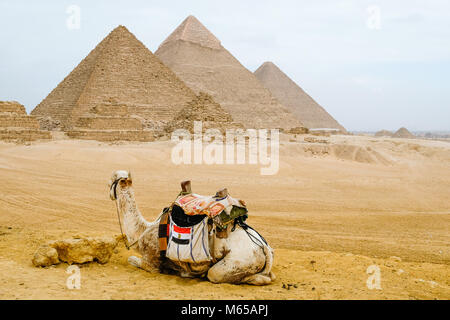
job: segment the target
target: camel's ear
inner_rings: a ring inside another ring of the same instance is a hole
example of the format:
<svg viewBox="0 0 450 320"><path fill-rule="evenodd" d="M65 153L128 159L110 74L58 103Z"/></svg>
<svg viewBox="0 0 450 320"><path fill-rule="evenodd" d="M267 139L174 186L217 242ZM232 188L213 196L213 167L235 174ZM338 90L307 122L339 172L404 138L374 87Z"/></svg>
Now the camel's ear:
<svg viewBox="0 0 450 320"><path fill-rule="evenodd" d="M218 191L217 190L216 197L222 198L227 196L228 195L228 191L227 188L224 188L222 189Z"/></svg>
<svg viewBox="0 0 450 320"><path fill-rule="evenodd" d="M131 182L132 180L132 178L131 171L128 171L128 178Z"/></svg>
<svg viewBox="0 0 450 320"><path fill-rule="evenodd" d="M181 182L181 186L182 192L188 193L192 193L191 186L191 181L187 180L188 181L183 181Z"/></svg>

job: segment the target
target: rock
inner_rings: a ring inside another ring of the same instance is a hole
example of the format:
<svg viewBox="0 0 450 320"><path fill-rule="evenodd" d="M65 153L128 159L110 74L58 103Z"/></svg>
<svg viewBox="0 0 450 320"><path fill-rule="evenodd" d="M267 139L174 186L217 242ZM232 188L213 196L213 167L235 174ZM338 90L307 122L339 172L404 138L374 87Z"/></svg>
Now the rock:
<svg viewBox="0 0 450 320"><path fill-rule="evenodd" d="M54 248L47 245L46 245L39 247L35 253L33 258L32 261L33 265L37 267L47 267L56 264L60 263L57 250Z"/></svg>
<svg viewBox="0 0 450 320"><path fill-rule="evenodd" d="M113 251L117 245L117 240L114 238L92 238L88 237L83 239L74 239L53 241L49 245L57 250L60 260L69 263L83 263L96 261L102 264L107 263L113 253Z"/></svg>
<svg viewBox="0 0 450 320"><path fill-rule="evenodd" d="M391 256L390 258L389 256L389 260L396 262L400 262L403 260L399 257L395 256Z"/></svg>

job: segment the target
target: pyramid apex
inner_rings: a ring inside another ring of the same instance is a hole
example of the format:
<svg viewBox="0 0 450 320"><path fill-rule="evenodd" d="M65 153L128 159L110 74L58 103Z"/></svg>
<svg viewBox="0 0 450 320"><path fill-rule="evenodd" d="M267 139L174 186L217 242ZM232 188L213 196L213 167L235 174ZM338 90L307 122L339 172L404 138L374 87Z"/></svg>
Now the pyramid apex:
<svg viewBox="0 0 450 320"><path fill-rule="evenodd" d="M126 32L130 33L130 32L126 27L122 25L119 25L110 32L112 33L122 32Z"/></svg>
<svg viewBox="0 0 450 320"><path fill-rule="evenodd" d="M267 61L263 63L262 66L275 66L275 64L271 61Z"/></svg>
<svg viewBox="0 0 450 320"><path fill-rule="evenodd" d="M189 15L166 39L160 46L161 47L168 43L176 41L185 41L197 44L201 46L216 49L221 49L222 47L220 42L194 15Z"/></svg>
<svg viewBox="0 0 450 320"><path fill-rule="evenodd" d="M262 72L278 70L278 72L282 72L274 63L270 61L265 61L255 72L256 74Z"/></svg>

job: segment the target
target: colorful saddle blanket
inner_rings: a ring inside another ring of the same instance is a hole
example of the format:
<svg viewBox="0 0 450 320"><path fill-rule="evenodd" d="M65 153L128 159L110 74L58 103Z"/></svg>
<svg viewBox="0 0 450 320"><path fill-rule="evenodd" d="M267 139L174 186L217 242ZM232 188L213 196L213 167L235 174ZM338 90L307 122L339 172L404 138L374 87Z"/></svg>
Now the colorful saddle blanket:
<svg viewBox="0 0 450 320"><path fill-rule="evenodd" d="M212 219L221 229L231 222L236 218L247 213L245 203L241 200L236 199L228 195L221 198L213 196L204 196L196 194L189 194L185 195L181 195L176 199L175 204L182 208L185 214L190 215L205 215Z"/></svg>
<svg viewBox="0 0 450 320"><path fill-rule="evenodd" d="M165 252L165 256L171 260L180 262L199 263L211 261L212 259L209 247L208 226L208 220L210 217L219 228L224 228L236 218L247 213L244 202L233 198L228 195L221 198L208 196L204 196L192 194L181 194L175 201L172 207L171 213L169 218L165 220L164 226L160 226L160 243L162 234L167 230L165 243L160 244L160 250ZM185 215L186 219L180 219L180 214ZM190 220L195 221L195 224L185 222Z"/></svg>

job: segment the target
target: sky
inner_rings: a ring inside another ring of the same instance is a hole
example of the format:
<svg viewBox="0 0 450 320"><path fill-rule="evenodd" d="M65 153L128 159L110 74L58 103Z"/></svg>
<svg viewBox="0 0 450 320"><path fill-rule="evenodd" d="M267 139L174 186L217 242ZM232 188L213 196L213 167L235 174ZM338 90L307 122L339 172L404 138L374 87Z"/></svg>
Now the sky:
<svg viewBox="0 0 450 320"><path fill-rule="evenodd" d="M413 131L437 130L450 132L450 1L446 0L359 0L289 1L285 0L169 1L140 0L116 1L92 1L70 0L46 1L0 0L0 100L14 100L24 104L28 113L48 95L109 32L119 25L124 25L153 52L170 33L189 15L195 15L247 69L253 72L265 61L272 61L320 104L346 128L352 131L374 131L382 129L395 130L403 126Z"/></svg>

